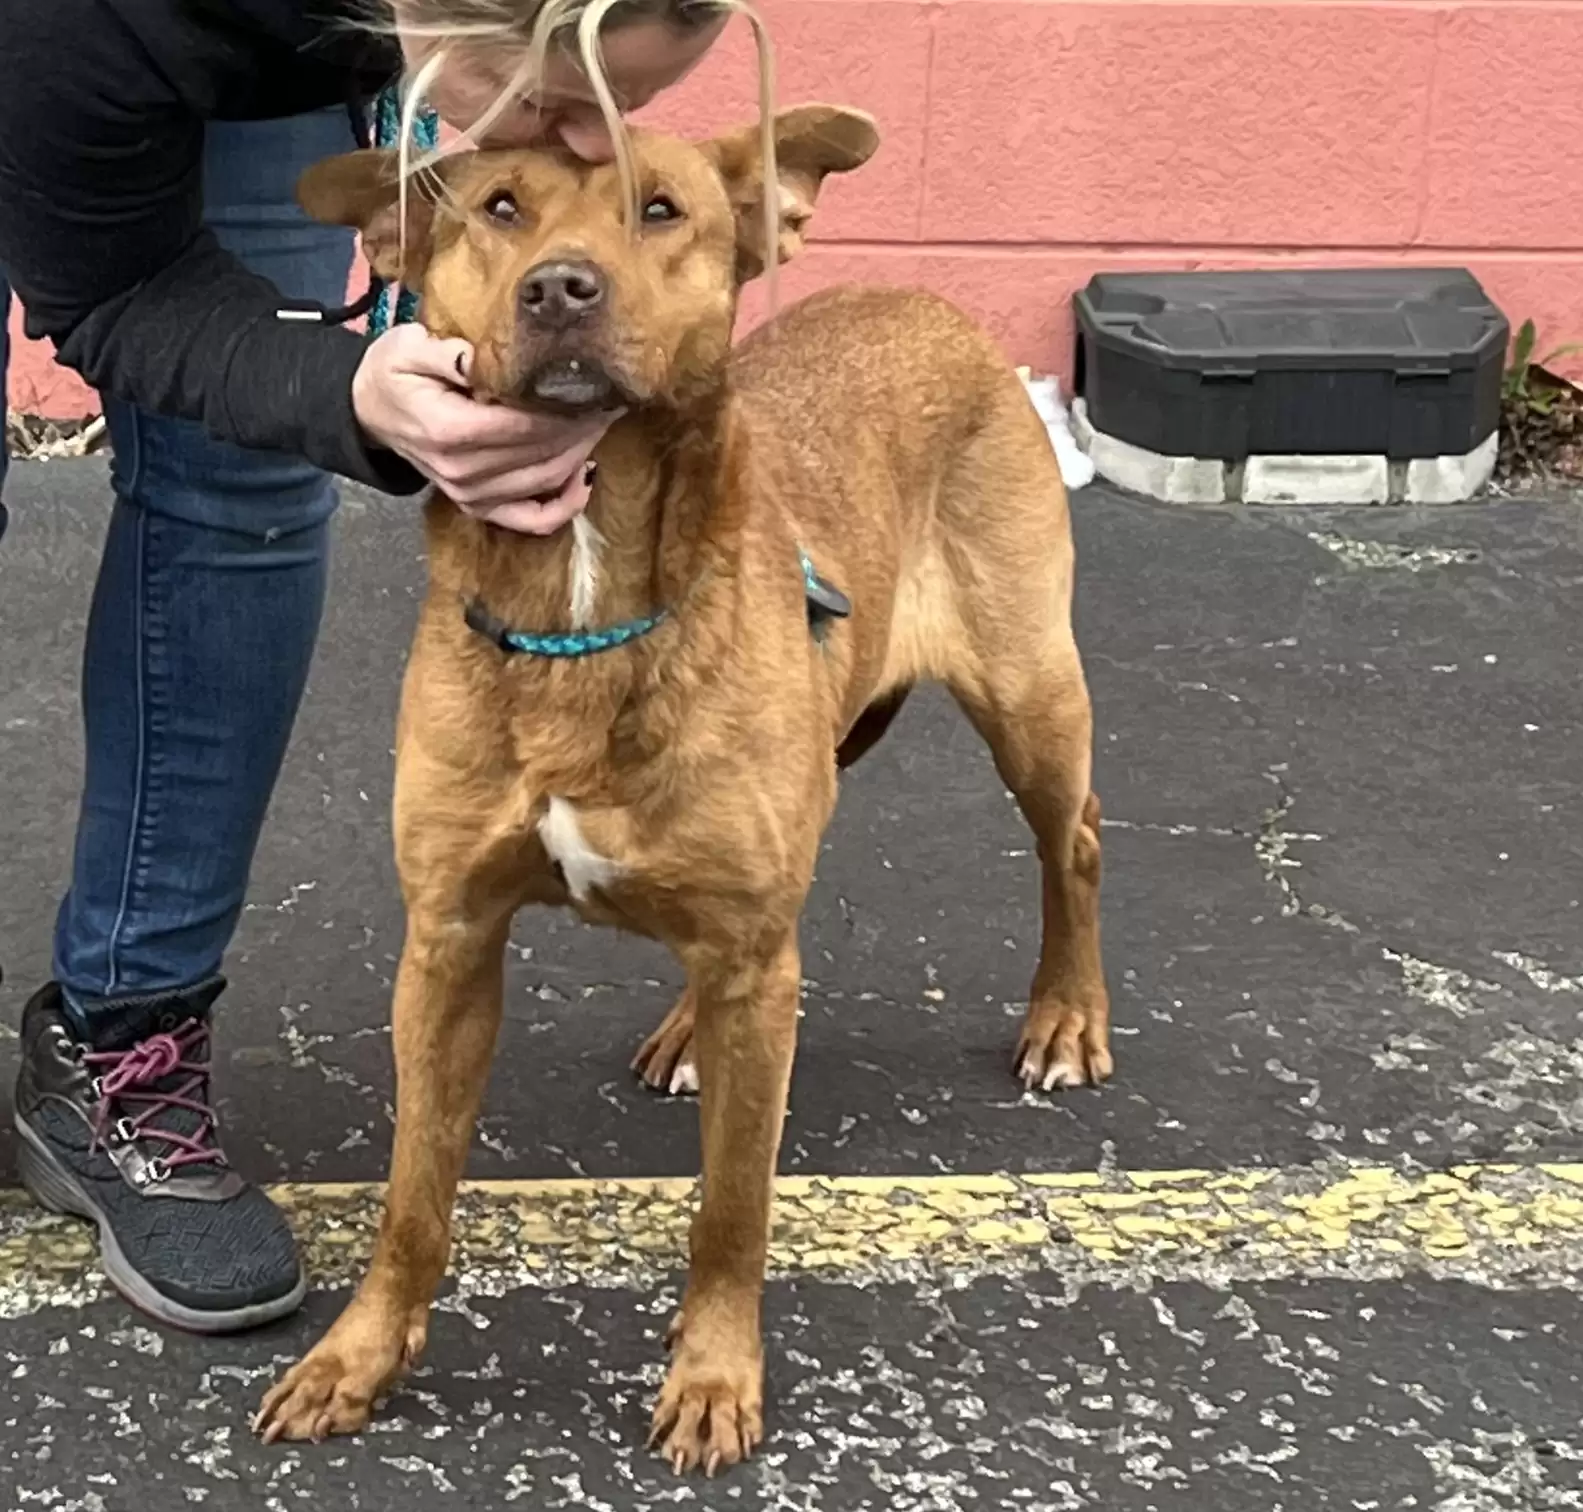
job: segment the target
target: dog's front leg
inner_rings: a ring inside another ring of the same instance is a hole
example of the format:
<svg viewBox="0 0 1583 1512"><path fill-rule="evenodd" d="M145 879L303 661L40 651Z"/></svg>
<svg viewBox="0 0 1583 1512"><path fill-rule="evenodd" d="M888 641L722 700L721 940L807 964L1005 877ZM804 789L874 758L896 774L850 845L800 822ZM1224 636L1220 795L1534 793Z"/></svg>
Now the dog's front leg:
<svg viewBox="0 0 1583 1512"><path fill-rule="evenodd" d="M794 1056L800 980L795 929L750 964L726 957L688 961L696 1015L695 1043L701 1087L702 1199L691 1230L691 1263L681 1311L671 1326L672 1363L655 1408L651 1441L678 1472L702 1465L707 1474L746 1458L761 1440L763 1355L760 1322L774 1176Z"/></svg>
<svg viewBox="0 0 1583 1512"><path fill-rule="evenodd" d="M416 908L409 913L408 932L395 987L393 1030L397 1078L397 1119L390 1187L372 1264L355 1298L319 1344L266 1397L254 1425L266 1442L358 1432L366 1426L375 1402L415 1362L426 1340L429 1309L448 1262L453 1203L487 1078L501 1014L503 957L510 916L486 924Z"/></svg>

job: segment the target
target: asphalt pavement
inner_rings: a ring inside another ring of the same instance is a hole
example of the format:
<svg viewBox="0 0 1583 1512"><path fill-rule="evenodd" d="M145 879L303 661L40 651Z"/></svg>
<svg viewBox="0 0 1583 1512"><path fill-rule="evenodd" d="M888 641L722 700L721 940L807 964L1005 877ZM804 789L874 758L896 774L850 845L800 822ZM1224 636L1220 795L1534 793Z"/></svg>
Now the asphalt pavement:
<svg viewBox="0 0 1583 1512"><path fill-rule="evenodd" d="M945 698L920 696L847 782L805 921L805 1017L781 1169L787 1174L769 1298L769 1440L754 1464L715 1483L678 1481L643 1451L644 1420L677 1287L697 1130L690 1103L646 1094L626 1065L677 991L676 970L655 948L538 914L519 920L508 974L507 1021L459 1224L461 1249L423 1371L362 1438L319 1447L259 1448L245 1422L267 1379L331 1320L366 1250L390 1137L387 999L402 932L387 827L395 692L422 583L421 537L412 507L353 492L345 503L320 658L261 850L222 1008L219 1085L232 1156L291 1203L319 1283L300 1319L248 1338L210 1342L157 1332L103 1293L85 1234L0 1190L0 1509L552 1508L1023 1509L1522 1512L1583 1507L1578 1275L1583 1246L1582 827L1583 499L1553 496L1432 510L1180 510L1092 489L1077 498L1080 637L1094 690L1105 846L1104 928L1118 1075L1103 1092L1025 1096L1010 1063L1039 926L1031 842L978 741ZM100 460L16 467L0 582L0 1071L9 1082L20 1001L47 964L50 923L68 852L79 765L75 668L108 488ZM10 1130L0 1131L0 1189L15 1182Z"/></svg>

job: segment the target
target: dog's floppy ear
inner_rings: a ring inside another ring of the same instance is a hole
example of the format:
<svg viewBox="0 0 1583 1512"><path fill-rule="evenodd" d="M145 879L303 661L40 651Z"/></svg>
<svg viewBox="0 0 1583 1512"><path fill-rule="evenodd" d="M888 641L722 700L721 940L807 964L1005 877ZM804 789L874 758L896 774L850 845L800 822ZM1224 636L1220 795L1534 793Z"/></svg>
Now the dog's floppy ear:
<svg viewBox="0 0 1583 1512"><path fill-rule="evenodd" d="M311 218L321 223L348 226L360 231L365 255L377 276L388 281L401 281L413 287L420 283L431 249L433 216L436 200L433 177L427 173L412 176L408 185L404 266L400 220L399 153L390 149L365 149L319 161L304 171L297 183L297 201Z"/></svg>
<svg viewBox="0 0 1583 1512"><path fill-rule="evenodd" d="M865 165L880 143L875 120L862 112L826 104L807 104L779 113L774 120L778 183L774 188L779 204L778 259L783 263L801 251L822 181L829 173L848 172ZM760 128L756 125L736 130L704 145L726 186L737 221L737 274L743 283L763 272L765 264L764 195L766 191Z"/></svg>

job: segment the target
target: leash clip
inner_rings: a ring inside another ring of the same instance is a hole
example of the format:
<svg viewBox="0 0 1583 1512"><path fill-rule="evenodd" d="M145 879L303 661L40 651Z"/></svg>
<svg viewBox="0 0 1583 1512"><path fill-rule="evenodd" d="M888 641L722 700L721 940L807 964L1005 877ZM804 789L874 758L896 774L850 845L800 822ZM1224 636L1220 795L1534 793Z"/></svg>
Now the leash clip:
<svg viewBox="0 0 1583 1512"><path fill-rule="evenodd" d="M843 620L852 616L851 600L839 589L818 573L811 559L806 552L800 552L809 625L817 634L830 619Z"/></svg>
<svg viewBox="0 0 1583 1512"><path fill-rule="evenodd" d="M509 626L488 612L477 599L464 602L464 620L468 627L503 652L509 654L516 649L511 642Z"/></svg>

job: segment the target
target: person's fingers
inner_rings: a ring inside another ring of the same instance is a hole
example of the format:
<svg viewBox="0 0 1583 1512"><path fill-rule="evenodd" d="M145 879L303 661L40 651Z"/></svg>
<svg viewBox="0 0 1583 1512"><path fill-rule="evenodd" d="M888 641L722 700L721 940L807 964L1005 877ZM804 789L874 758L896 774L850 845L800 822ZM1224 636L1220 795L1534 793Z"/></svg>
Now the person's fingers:
<svg viewBox="0 0 1583 1512"><path fill-rule="evenodd" d="M535 516L524 528L537 535L549 535L559 531L585 510L589 501L590 491L586 486L578 485L539 507Z"/></svg>
<svg viewBox="0 0 1583 1512"><path fill-rule="evenodd" d="M571 480L561 492L546 500L514 500L487 506L466 506L464 512L498 527L520 533L535 535L549 535L562 528L587 507L591 489L590 475L585 471Z"/></svg>
<svg viewBox="0 0 1583 1512"><path fill-rule="evenodd" d="M528 413L508 407L478 404L453 394L436 394L433 403L425 406L421 416L426 442L435 452L466 451L478 452L515 450L519 458L546 458L585 444L603 434L611 422L608 416L572 419Z"/></svg>
<svg viewBox="0 0 1583 1512"><path fill-rule="evenodd" d="M602 435L616 417L613 413L568 417L529 412L511 406L478 402L451 388L425 389L420 398L409 397L407 407L417 433L413 436L436 450L459 448L479 449L514 448L547 455L581 443L588 437Z"/></svg>
<svg viewBox="0 0 1583 1512"><path fill-rule="evenodd" d="M572 472L576 458L568 456L564 449L557 449L542 457L515 447L481 449L475 448L446 449L428 453L421 463L436 483L459 494L487 486L492 479L529 470L546 470L562 478Z"/></svg>
<svg viewBox="0 0 1583 1512"><path fill-rule="evenodd" d="M444 443L413 447L410 453L423 471L458 503L490 502L536 496L559 487L585 463L602 438L606 427L602 425L546 436L540 432L530 432L530 437L504 446L477 446L449 435Z"/></svg>
<svg viewBox="0 0 1583 1512"><path fill-rule="evenodd" d="M411 461L459 506L483 509L564 494L616 416L560 417L474 400L465 389L473 350L465 340L438 340L417 327L398 327L375 342L354 386L354 404L367 432ZM574 502L545 516L548 530L574 516L581 505Z"/></svg>
<svg viewBox="0 0 1583 1512"><path fill-rule="evenodd" d="M562 492L573 482L581 479L587 468L587 452L580 451L535 465L521 466L486 477L471 478L454 485L441 483L442 490L457 503L472 509L486 509L496 505L522 501L542 501L546 496Z"/></svg>
<svg viewBox="0 0 1583 1512"><path fill-rule="evenodd" d="M414 332L391 355L393 365L402 371L435 379L453 389L469 387L474 352L472 346L463 339L437 339L418 327L404 327L397 330Z"/></svg>
<svg viewBox="0 0 1583 1512"><path fill-rule="evenodd" d="M556 132L563 146L582 161L592 164L610 163L616 156L615 146L610 129L598 109L584 112L566 112L558 122Z"/></svg>

